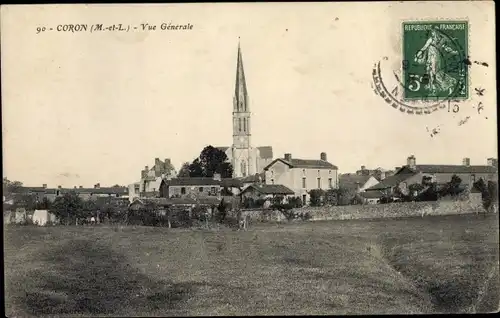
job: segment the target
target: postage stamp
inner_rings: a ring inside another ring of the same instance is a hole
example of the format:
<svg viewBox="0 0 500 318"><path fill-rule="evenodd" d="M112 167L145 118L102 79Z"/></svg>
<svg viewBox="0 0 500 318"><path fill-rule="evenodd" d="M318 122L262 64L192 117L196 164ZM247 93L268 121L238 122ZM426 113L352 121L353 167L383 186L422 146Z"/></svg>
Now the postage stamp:
<svg viewBox="0 0 500 318"><path fill-rule="evenodd" d="M468 21L419 21L417 22L403 22L402 46L403 61L402 65L403 94L404 100L420 100L424 99L441 100L452 98L456 100L467 99L469 95L468 86L468 68L466 62L468 58Z"/></svg>
<svg viewBox="0 0 500 318"><path fill-rule="evenodd" d="M392 107L406 113L420 115L433 113L441 109L455 110L459 109L458 103L468 100L470 86L469 79L470 65L468 48L469 42L469 22L464 20L443 20L439 21L402 21L400 30L401 48L401 54L395 59L389 59L387 56L374 65L372 72L373 81L372 86L376 94L383 98Z"/></svg>

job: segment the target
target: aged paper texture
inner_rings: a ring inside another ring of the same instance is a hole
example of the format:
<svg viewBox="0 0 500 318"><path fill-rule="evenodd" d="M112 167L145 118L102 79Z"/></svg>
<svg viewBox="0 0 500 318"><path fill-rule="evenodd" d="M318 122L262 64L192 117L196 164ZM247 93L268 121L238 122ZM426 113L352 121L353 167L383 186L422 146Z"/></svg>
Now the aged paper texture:
<svg viewBox="0 0 500 318"><path fill-rule="evenodd" d="M75 5L6 5L1 7L1 48L5 299L7 316L147 316L460 313L497 312L499 303L497 114L494 3L490 1L409 2L135 4Z"/></svg>

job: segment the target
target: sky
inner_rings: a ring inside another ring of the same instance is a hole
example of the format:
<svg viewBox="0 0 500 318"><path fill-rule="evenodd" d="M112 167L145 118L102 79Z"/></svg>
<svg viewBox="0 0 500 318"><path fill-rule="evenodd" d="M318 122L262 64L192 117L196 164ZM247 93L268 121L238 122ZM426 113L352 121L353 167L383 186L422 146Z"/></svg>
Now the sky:
<svg viewBox="0 0 500 318"><path fill-rule="evenodd" d="M206 145L230 146L232 141L232 105L235 81L238 38L240 42L252 115L252 146L273 146L275 159L289 152L294 158L319 159L321 152L326 152L329 161L339 167L339 173L354 172L362 165L389 169L406 164L406 158L413 153L418 164L461 164L462 158L469 157L472 164L486 164L486 158L497 156L494 25L493 3L383 3L348 3L282 3L143 5L80 5L2 6L1 27L3 172L7 178L32 186L79 186L129 184L137 181L144 166L153 166L155 158L170 158L176 169L184 162L193 160ZM444 110L425 116L404 114L390 107L371 87L373 64L388 57L384 71L389 75L401 60L401 22L411 20L459 19L469 17L469 52L471 59L487 62L489 67L474 64L470 66L471 99L462 103L458 114ZM138 26L139 30L127 32L56 32L57 26L76 23L92 25L96 23ZM161 23L192 24L192 30L160 31ZM158 26L155 31L140 31L141 22ZM432 138L426 130L439 127L440 133ZM483 102L484 110L479 116L474 106ZM484 96L478 96L473 93L476 87L484 89ZM459 126L458 122L468 116L467 124ZM46 31L36 34L37 27L45 27Z"/></svg>

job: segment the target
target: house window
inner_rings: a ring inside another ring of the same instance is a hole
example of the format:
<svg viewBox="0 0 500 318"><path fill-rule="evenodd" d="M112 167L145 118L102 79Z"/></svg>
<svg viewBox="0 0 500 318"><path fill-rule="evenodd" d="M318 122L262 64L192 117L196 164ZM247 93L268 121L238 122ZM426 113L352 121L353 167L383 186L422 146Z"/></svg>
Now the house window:
<svg viewBox="0 0 500 318"><path fill-rule="evenodd" d="M306 170L304 168L303 170L303 174L305 177L306 173Z"/></svg>
<svg viewBox="0 0 500 318"><path fill-rule="evenodd" d="M332 178L329 178L328 181L329 187L332 188L333 188L333 182Z"/></svg>
<svg viewBox="0 0 500 318"><path fill-rule="evenodd" d="M203 187L199 187L199 192L203 192Z"/></svg>
<svg viewBox="0 0 500 318"><path fill-rule="evenodd" d="M306 188L306 179L304 176L302 179L302 188Z"/></svg>
<svg viewBox="0 0 500 318"><path fill-rule="evenodd" d="M217 193L217 188L215 187L211 187L211 193L212 195L216 195Z"/></svg>
<svg viewBox="0 0 500 318"><path fill-rule="evenodd" d="M319 190L321 187L321 178L318 177L317 180L317 186Z"/></svg>
<svg viewBox="0 0 500 318"><path fill-rule="evenodd" d="M472 174L471 177L471 182L474 183L476 182L476 178L475 174Z"/></svg>
<svg viewBox="0 0 500 318"><path fill-rule="evenodd" d="M185 194L186 193L186 189L187 188L183 187L181 189L181 194Z"/></svg>
<svg viewBox="0 0 500 318"><path fill-rule="evenodd" d="M274 179L271 179L271 184L274 184Z"/></svg>

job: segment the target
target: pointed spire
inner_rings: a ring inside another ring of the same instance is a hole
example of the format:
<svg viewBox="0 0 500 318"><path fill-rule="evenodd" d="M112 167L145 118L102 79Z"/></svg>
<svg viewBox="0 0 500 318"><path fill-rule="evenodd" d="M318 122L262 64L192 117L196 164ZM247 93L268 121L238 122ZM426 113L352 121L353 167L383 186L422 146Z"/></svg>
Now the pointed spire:
<svg viewBox="0 0 500 318"><path fill-rule="evenodd" d="M240 39L238 36L238 46L237 67L236 78L235 93L235 97L237 105L242 105L245 110L247 109L247 90L245 77L243 65L242 55L240 45Z"/></svg>

